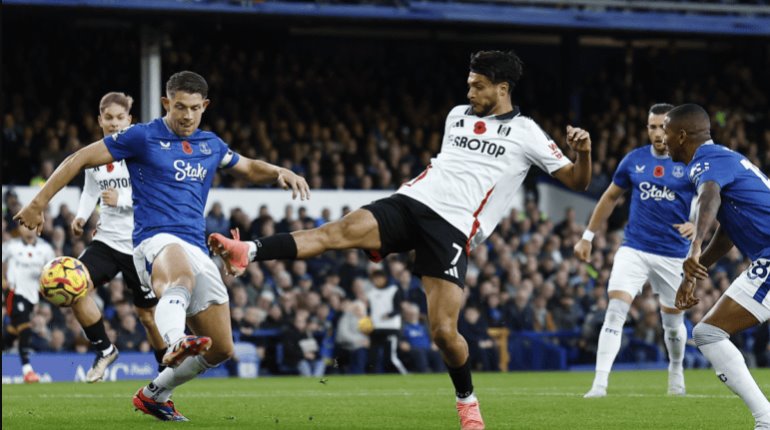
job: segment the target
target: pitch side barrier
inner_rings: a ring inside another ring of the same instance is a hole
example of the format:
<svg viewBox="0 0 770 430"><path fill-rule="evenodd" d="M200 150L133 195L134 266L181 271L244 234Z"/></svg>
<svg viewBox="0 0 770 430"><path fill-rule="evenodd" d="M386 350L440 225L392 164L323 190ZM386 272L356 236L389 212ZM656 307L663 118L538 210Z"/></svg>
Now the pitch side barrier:
<svg viewBox="0 0 770 430"><path fill-rule="evenodd" d="M93 362L93 353L87 353L59 352L61 353L42 352L31 354L30 359L31 363L40 377L42 382L85 382L86 374ZM121 351L117 360L109 366L105 375L105 381L113 381L134 379L145 380L150 380L157 375L157 361L152 353ZM258 374L260 361L255 344L245 342L235 342L235 355L237 359L230 361L228 365L219 366L204 373L201 377L219 377L236 376L242 378L256 378ZM2 384L10 384L23 383L20 360L17 353L2 354Z"/></svg>
<svg viewBox="0 0 770 430"><path fill-rule="evenodd" d="M467 0L463 2L417 1L394 2L390 5L352 4L327 4L308 1L292 2L271 1L267 2L245 1L239 3L223 0L200 1L152 0L117 1L113 0L3 0L3 6L31 6L49 9L54 7L75 9L124 10L130 9L155 15L179 13L196 14L250 15L276 17L299 17L326 19L371 20L386 22L430 22L442 24L469 23L511 25L517 27L675 33L695 33L717 35L770 36L770 11L767 5L705 5L698 2L651 1L633 2L622 0L592 0L575 2L539 0Z"/></svg>

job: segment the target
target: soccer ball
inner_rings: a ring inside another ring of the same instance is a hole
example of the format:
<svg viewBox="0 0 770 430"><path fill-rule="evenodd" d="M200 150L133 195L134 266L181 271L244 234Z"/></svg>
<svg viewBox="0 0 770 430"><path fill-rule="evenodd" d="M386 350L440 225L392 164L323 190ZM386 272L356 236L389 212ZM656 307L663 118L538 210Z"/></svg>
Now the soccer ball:
<svg viewBox="0 0 770 430"><path fill-rule="evenodd" d="M87 294L90 276L87 269L83 263L73 257L62 256L52 260L45 265L40 276L40 284L39 289L41 294L49 301L57 306L68 307L75 303Z"/></svg>

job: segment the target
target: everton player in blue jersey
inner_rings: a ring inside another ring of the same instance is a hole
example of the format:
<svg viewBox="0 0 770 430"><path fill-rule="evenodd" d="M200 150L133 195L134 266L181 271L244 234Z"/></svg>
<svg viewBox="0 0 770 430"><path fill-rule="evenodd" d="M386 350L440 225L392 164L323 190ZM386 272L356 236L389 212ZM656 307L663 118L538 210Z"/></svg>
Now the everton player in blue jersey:
<svg viewBox="0 0 770 430"><path fill-rule="evenodd" d="M677 308L688 309L699 302L694 293L696 279L705 279L708 275L707 269L734 246L747 258L751 260L751 265L736 278L720 299L693 330L693 337L700 350L711 363L719 378L723 382L747 404L755 420L755 430L770 430L770 403L752 377L739 350L729 340L729 336L770 319L770 179L744 156L711 141L709 116L703 108L694 104L684 104L669 112L664 122L665 140L673 159L687 164L688 179L695 185L698 195L696 207L696 235L684 265L684 277L677 294ZM714 225L717 219L720 223L706 249L702 252L704 238Z"/></svg>
<svg viewBox="0 0 770 430"><path fill-rule="evenodd" d="M209 103L207 82L194 72L183 71L171 76L166 85L166 96L161 99L167 115L151 122L132 126L81 149L64 160L34 199L15 216L22 224L39 231L43 223L43 210L53 195L84 169L124 159L130 172L134 207L134 265L145 282L151 283L159 299L155 314L156 326L169 347L162 361L168 368L134 396L133 403L136 408L161 420L186 421L169 399L175 388L232 357L234 348L231 331L227 292L217 268L208 256L205 240L204 206L217 168L226 169L255 183L275 183L303 199L310 197L306 180L288 170L260 161L248 159L235 154L216 134L198 129L202 115ZM185 337L185 322L195 335Z"/></svg>
<svg viewBox="0 0 770 430"><path fill-rule="evenodd" d="M636 149L627 154L619 164L612 182L596 206L582 239L575 246L575 256L584 261L590 261L594 233L606 222L618 200L627 190L631 189L631 206L623 244L616 253L608 287L609 302L598 343L595 380L586 398L606 396L609 374L620 347L623 328L631 303L648 280L659 298L665 342L669 356L668 394L685 395L683 361L686 337L683 313L675 307L675 294L680 282L681 266L689 248L688 235L693 235L693 225L688 221L694 189L685 176L685 165L671 160L663 140L663 122L665 115L673 106L669 104L656 104L649 109L647 129L651 144Z"/></svg>

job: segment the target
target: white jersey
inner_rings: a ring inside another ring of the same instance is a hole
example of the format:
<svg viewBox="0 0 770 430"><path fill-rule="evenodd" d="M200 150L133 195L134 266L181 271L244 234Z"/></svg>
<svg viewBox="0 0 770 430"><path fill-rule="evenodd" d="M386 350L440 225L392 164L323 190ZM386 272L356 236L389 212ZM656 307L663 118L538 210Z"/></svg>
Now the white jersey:
<svg viewBox="0 0 770 430"><path fill-rule="evenodd" d="M14 289L14 293L22 296L33 304L37 304L39 297L39 280L43 266L56 257L52 246L41 238L35 238L34 244L26 244L22 239L13 239L3 244L2 251L2 261L7 264L7 279L11 288Z"/></svg>
<svg viewBox="0 0 770 430"><path fill-rule="evenodd" d="M132 194L129 173L124 160L114 162L93 168L87 169L85 173L85 182L76 217L88 220L100 198L103 191L112 188L118 191L117 208L103 204L101 206L99 222L94 240L98 240L113 249L122 253L132 255L133 251L132 233L134 228Z"/></svg>
<svg viewBox="0 0 770 430"><path fill-rule="evenodd" d="M461 105L452 109L447 117L441 151L422 174L402 185L397 192L415 199L426 205L468 237L466 248L468 252L491 234L499 222L513 207L513 198L533 164L550 174L571 163L550 137L530 118L521 115L517 107L513 112L504 115L481 117L474 115L468 105Z"/></svg>

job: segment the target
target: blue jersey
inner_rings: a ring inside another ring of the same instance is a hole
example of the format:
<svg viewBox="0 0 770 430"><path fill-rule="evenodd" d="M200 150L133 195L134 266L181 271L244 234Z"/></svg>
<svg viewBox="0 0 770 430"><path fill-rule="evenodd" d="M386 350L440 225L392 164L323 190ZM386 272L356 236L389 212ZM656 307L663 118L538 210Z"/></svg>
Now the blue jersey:
<svg viewBox="0 0 770 430"><path fill-rule="evenodd" d="M133 191L134 221L133 242L135 247L148 238L160 233L168 233L199 247L206 252L204 207L217 167L229 168L236 164L239 159L218 136L210 132L197 130L190 136L183 138L171 131L161 117L151 122L134 125L110 136L105 137L104 142L115 160L126 159Z"/></svg>
<svg viewBox="0 0 770 430"><path fill-rule="evenodd" d="M703 145L697 149L691 162L688 166L689 178L696 187L710 181L717 183L720 187L721 204L717 216L721 226L741 253L753 261L762 258L770 258L770 179L742 155L712 142Z"/></svg>
<svg viewBox="0 0 770 430"><path fill-rule="evenodd" d="M631 190L630 213L628 222L625 229L624 245L637 250L667 257L684 258L688 254L690 242L681 236L673 225L688 222L691 205L695 190L686 176L686 165L675 162L668 156L655 155L651 144L636 149L627 154L620 163L613 177L614 184L621 188Z"/></svg>

